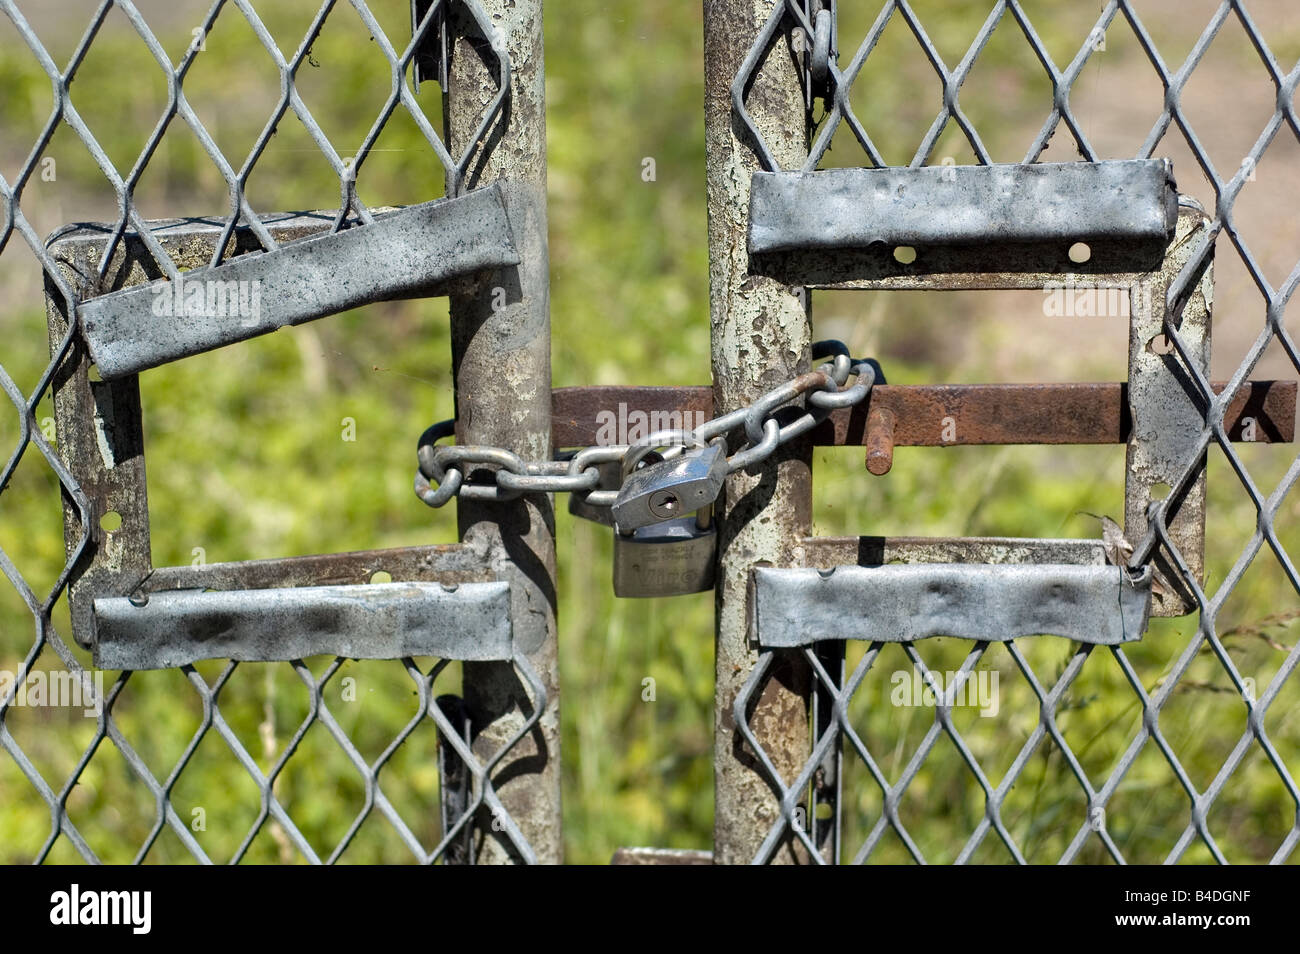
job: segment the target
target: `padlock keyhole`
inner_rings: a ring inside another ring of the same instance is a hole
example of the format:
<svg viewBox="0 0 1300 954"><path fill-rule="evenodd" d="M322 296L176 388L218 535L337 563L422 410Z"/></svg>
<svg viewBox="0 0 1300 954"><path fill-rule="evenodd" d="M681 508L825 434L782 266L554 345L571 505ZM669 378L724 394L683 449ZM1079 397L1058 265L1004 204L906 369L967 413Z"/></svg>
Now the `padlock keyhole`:
<svg viewBox="0 0 1300 954"><path fill-rule="evenodd" d="M677 495L670 491L662 491L650 497L649 508L656 516L667 520L677 515L680 509L681 503Z"/></svg>

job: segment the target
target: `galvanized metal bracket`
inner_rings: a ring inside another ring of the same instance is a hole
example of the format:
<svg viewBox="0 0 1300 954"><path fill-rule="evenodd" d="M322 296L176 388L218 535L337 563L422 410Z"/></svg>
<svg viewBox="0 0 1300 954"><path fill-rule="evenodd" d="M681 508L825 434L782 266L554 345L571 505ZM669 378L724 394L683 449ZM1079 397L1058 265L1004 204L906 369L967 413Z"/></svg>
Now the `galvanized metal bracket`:
<svg viewBox="0 0 1300 954"><path fill-rule="evenodd" d="M138 287L158 277L158 266L139 237L129 234L119 243L106 271L113 294L90 300L112 227L85 224L57 235L48 245L63 278L97 325L96 339L113 378L91 381L92 353L79 341L54 377L53 393L59 453L85 495L83 501L64 497L65 548L74 561L68 589L74 639L103 667L158 668L215 656L240 659L282 659L322 652L367 658L442 651L469 659L500 658L511 623L496 574L479 556L456 544L155 569L152 564L138 377L128 372L142 344L129 338L139 329L153 357L203 351L211 339L181 331L191 319L152 315L153 290ZM382 268L384 289L403 294L432 294L473 277L459 271L486 262L518 262L497 187L380 216L374 224L331 235L335 212L271 215L262 220L281 251L266 253L247 229L235 229L225 250L231 261L207 273L275 281L287 295L306 274L317 274L322 287L346 278L337 255L360 267L392 252L397 257ZM210 262L224 229L221 220L168 220L149 223L153 235L180 270L186 284ZM283 302L275 314L289 323L336 304L369 300L364 281L337 292L308 291L307 304ZM59 349L71 326L67 300L47 277L46 300L51 349ZM233 340L249 336L236 318L215 330ZM414 252L407 229L440 244ZM335 617L370 621L353 629L330 622ZM398 586L368 583L380 571ZM121 519L114 530L100 525L108 513ZM452 225L446 242L437 238L439 222ZM262 626L253 625L250 607L264 611ZM313 250L324 250L325 261L315 263ZM481 237L461 232L482 227Z"/></svg>
<svg viewBox="0 0 1300 954"><path fill-rule="evenodd" d="M100 668L127 670L170 668L209 658L226 658L241 661L285 661L323 653L361 659L391 659L425 655L476 661L510 660L513 655L509 584L502 582L454 584L412 582L341 586L317 586L252 590L212 591L179 590L93 600L98 634L94 659Z"/></svg>
<svg viewBox="0 0 1300 954"><path fill-rule="evenodd" d="M1146 534L1148 509L1159 488L1173 486L1189 464L1207 413L1183 358L1158 345L1167 324L1177 329L1195 369L1208 378L1213 291L1212 259L1208 259L1178 312L1168 312L1167 291L1198 249L1210 220L1193 201L1178 199L1167 159L1054 165L831 170L808 173L755 173L752 193L750 231L751 270L810 288L893 290L1044 289L1075 286L1117 290L1128 297L1130 318L1129 378L1126 392L1130 422L1125 480L1125 536L1136 541ZM1199 474L1168 510L1170 535L1196 578L1203 577L1205 481L1203 456ZM1153 560L1158 576L1152 599L1152 616L1180 616L1197 608L1165 551L1159 550ZM1075 241L1088 245L1086 262L1074 262L1068 252ZM900 261L892 252L904 244L917 252L913 261Z"/></svg>
<svg viewBox="0 0 1300 954"><path fill-rule="evenodd" d="M798 172L755 172L752 179L749 226L750 255L807 250L865 249L874 245L919 247L1024 244L1046 244L1065 249L1077 241L1114 240L1164 248L1172 238L1177 218L1177 197L1170 161L1162 159L1008 165L853 168Z"/></svg>
<svg viewBox="0 0 1300 954"><path fill-rule="evenodd" d="M826 640L858 639L873 642L906 642L939 635L984 641L1003 641L1034 635L1054 635L1089 644L1115 645L1139 639L1147 624L1152 580L1150 567L1136 579L1121 567L1056 564L960 564L938 563L801 569L758 568L752 571L751 626L763 648L794 648Z"/></svg>
<svg viewBox="0 0 1300 954"><path fill-rule="evenodd" d="M182 273L176 281L159 281L86 300L77 309L90 354L104 380L112 380L183 358L369 303L437 293L439 283L487 269L517 265L519 260L499 186L493 185L456 198L441 199L387 213L345 231L306 237L267 252L244 254L216 267L200 267Z"/></svg>

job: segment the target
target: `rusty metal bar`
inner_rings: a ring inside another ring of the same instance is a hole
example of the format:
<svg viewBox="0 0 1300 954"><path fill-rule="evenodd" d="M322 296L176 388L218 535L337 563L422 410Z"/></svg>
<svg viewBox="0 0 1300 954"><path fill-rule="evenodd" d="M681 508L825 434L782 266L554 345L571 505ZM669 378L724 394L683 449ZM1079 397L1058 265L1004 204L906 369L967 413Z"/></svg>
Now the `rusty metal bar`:
<svg viewBox="0 0 1300 954"><path fill-rule="evenodd" d="M869 413L882 408L895 414L894 446L1022 444L1112 444L1128 442L1132 429L1127 383L1112 383L1018 384L883 385L874 388L867 404L831 413L829 420L811 432L814 446L867 445ZM553 390L553 434L555 447L581 447L599 443L602 423L611 414L626 430L629 415L639 412L647 425L667 419L690 420L713 416L713 393L710 387L692 386L672 387L596 386L559 388ZM1294 441L1297 381L1253 381L1242 386L1225 413L1225 430L1233 440L1243 440L1248 427L1255 443L1286 443ZM953 418L952 440L943 439L943 420ZM1226 386L1220 381L1213 386L1218 393Z"/></svg>
<svg viewBox="0 0 1300 954"><path fill-rule="evenodd" d="M865 464L868 471L877 476L883 476L892 468L897 417L891 409L880 405L871 409L868 414L865 441L867 448Z"/></svg>
<svg viewBox="0 0 1300 954"><path fill-rule="evenodd" d="M807 297L801 289L750 274L747 244L751 174L760 167L753 143L733 120L732 86L749 49L772 12L770 5L744 0L704 0L705 116L710 268L711 351L714 405L721 414L750 403L768 389L808 369L812 337ZM729 477L721 505L718 581L716 591L715 775L714 862L721 864L747 863L758 853L764 833L781 815L780 803L735 729L732 704L759 660L747 634L746 587L750 568L759 561L789 566L792 546L809 532L811 521L811 442L800 440L786 445L762 466ZM804 658L791 654L778 661L757 697L762 716L754 720L759 742L786 779L794 779L810 753L810 670ZM760 69L764 93L750 101L750 116L781 163L801 164L809 146L802 77L794 59L787 56L789 23L781 23L781 52L766 58ZM799 862L808 858L791 837L775 850L776 862Z"/></svg>
<svg viewBox="0 0 1300 954"><path fill-rule="evenodd" d="M543 72L542 0L484 0L482 5L503 39L511 65L509 101L500 119L484 136L493 145L481 163L467 171L467 189L499 182L522 262L484 274L450 295L458 443L503 446L531 460L551 453L550 342L546 200L545 90ZM495 765L492 778L503 806L543 864L562 861L560 778L559 694L555 618L555 556L553 503L548 495L529 494L508 503L459 501L458 522L461 539L511 584L515 646L536 671L546 694L546 707L536 727ZM446 94L446 140L454 154L474 144L483 112L497 92L492 60L479 52L485 41L471 15L458 5L447 11L455 26ZM487 662L464 664L464 698L472 726L473 752L485 761L505 745L533 714L534 698L512 664ZM478 863L507 863L520 858L486 809L476 819L472 857Z"/></svg>

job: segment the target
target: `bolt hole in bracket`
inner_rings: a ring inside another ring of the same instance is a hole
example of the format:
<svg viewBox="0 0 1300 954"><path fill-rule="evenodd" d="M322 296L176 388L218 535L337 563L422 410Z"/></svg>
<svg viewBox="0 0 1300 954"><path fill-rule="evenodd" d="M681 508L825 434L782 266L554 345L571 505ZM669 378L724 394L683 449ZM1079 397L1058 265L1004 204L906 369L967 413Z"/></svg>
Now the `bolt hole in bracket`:
<svg viewBox="0 0 1300 954"><path fill-rule="evenodd" d="M495 185L397 210L374 210L374 221L333 232L335 212L275 215L262 218L277 247L265 252L247 228L234 229L231 254L222 265L208 266L224 228L221 220L173 220L145 223L180 271L179 281L158 280L162 270L139 236L129 232L118 244L107 272L113 288L103 295L84 277L96 275L113 228L81 225L52 239L49 250L76 296L81 337L53 382L59 453L83 492L80 501L64 494L65 546L76 558L68 589L74 637L103 669L149 669L181 665L205 658L280 660L321 653L368 659L431 655L462 659L508 659L512 657L509 587L460 545L405 548L285 559L156 569L152 567L138 373L159 365L374 301L440 295L486 269L513 267L520 261L500 189ZM59 349L70 325L66 299L47 275L47 314L52 349ZM259 309L231 308L230 296L257 287ZM226 292L226 307L207 308L211 290ZM195 287L203 291L204 308L186 308ZM379 572L392 582L367 583ZM101 380L91 380L92 360Z"/></svg>
<svg viewBox="0 0 1300 954"><path fill-rule="evenodd" d="M1207 409L1181 355L1148 344L1175 328L1197 373L1208 378L1212 276L1204 213L1177 194L1170 161L1157 159L1073 163L755 172L752 181L748 235L751 271L806 288L890 290L1040 289L1073 283L1124 290L1131 304L1128 399L1129 431L1125 479L1125 536L1134 541L1145 536L1153 488L1175 486L1190 467L1195 475L1166 513L1170 536L1197 581L1204 571L1205 459L1193 460ZM1115 643L1139 638L1148 615L1185 616L1196 605L1164 549L1138 571L1110 565L1101 540L874 540L865 538L804 540L802 567L755 569L751 579L751 632L762 645L801 645L825 638L915 638L943 634L992 639L1043 632L1089 642ZM823 627L798 624L788 607L818 603L836 608ZM1177 312L1167 313L1168 289L1195 258L1197 271ZM887 472L892 446L877 450L873 472Z"/></svg>

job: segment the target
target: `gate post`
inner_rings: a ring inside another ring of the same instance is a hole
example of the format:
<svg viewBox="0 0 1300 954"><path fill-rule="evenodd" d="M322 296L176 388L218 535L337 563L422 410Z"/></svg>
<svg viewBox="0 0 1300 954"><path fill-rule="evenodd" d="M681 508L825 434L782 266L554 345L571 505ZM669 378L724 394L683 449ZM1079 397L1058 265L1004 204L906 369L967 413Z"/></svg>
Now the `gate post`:
<svg viewBox="0 0 1300 954"><path fill-rule="evenodd" d="M502 446L530 460L551 458L551 394L542 0L479 0L503 39L511 64L510 92L501 118L487 133L483 159L466 171L467 189L500 182L522 264L492 272L450 297L458 443ZM458 500L458 526L463 543L486 556L499 578L511 582L515 646L527 657L547 691L546 709L534 731L511 749L492 772L503 805L543 863L562 862L559 745L559 685L556 638L554 512L550 495L530 494L503 504ZM464 696L471 721L475 754L486 761L514 734L531 710L531 700L512 663L466 663L464 667ZM474 23L453 3L450 15L466 17L450 55L445 111L448 143L453 154L468 147L483 111L496 91L490 55L480 55ZM474 852L479 863L503 863L513 856L486 809L476 821Z"/></svg>
<svg viewBox="0 0 1300 954"><path fill-rule="evenodd" d="M749 272L747 235L751 175L759 166L753 147L733 118L731 87L746 55L772 11L772 4L746 0L704 0L706 144L710 270L711 353L715 414L721 415L751 402L769 389L809 368L811 323L807 292ZM758 659L747 633L746 597L750 568L763 562L783 567L796 564L793 551L811 531L811 444L805 439L787 443L764 463L728 478L721 505L718 579L716 593L715 772L714 862L721 864L749 863L756 855L765 833L780 815L779 802L735 730L731 707ZM784 777L792 780L810 755L809 699L811 675L805 660L793 654L777 661L757 703L763 714L751 721L758 739ZM808 153L803 84L788 28L773 46L759 74L763 94L748 102L749 115L782 165L799 166ZM773 857L776 863L799 862L803 856L788 839Z"/></svg>

